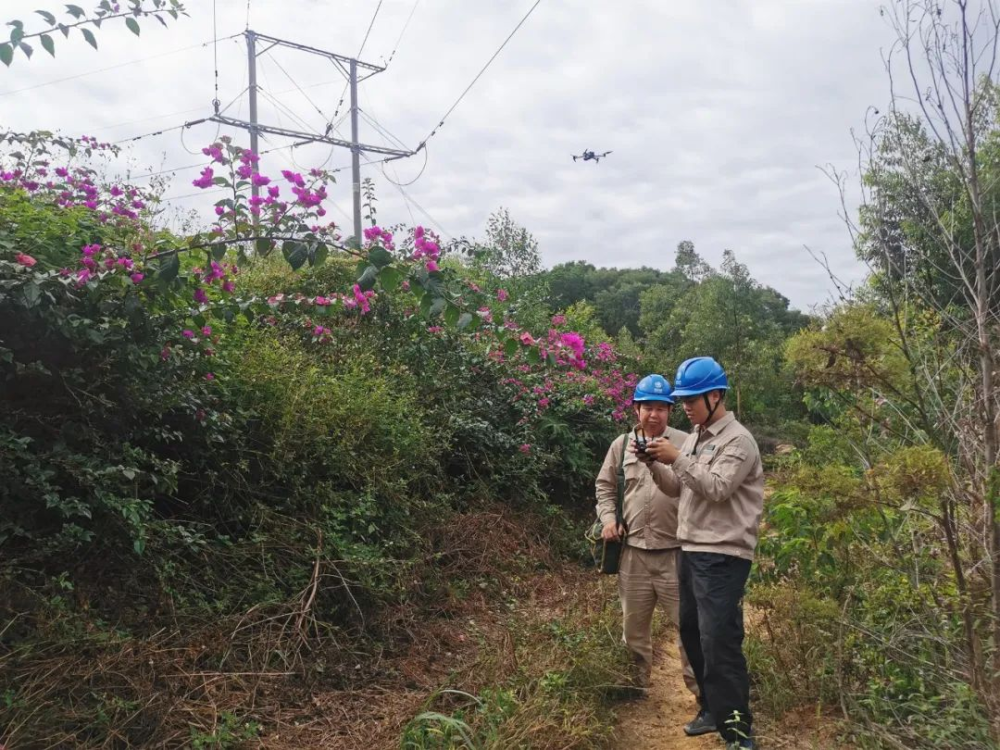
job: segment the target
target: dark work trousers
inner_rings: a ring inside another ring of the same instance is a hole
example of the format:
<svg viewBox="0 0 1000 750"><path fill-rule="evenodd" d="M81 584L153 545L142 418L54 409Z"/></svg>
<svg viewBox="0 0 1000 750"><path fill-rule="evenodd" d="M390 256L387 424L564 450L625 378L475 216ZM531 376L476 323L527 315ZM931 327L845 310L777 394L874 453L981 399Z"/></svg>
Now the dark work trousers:
<svg viewBox="0 0 1000 750"><path fill-rule="evenodd" d="M751 736L752 718L749 708L749 680L746 662L742 649L744 626L741 602L752 561L733 556L715 553L682 551L679 573L680 593L680 636L698 682L703 707L710 711L724 740L729 742Z"/></svg>

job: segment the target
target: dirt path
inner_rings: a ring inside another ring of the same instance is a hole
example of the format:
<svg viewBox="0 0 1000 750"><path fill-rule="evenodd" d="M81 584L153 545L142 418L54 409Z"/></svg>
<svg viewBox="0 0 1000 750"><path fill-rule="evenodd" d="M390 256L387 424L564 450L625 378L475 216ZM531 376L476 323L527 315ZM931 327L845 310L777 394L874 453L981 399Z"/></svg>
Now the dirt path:
<svg viewBox="0 0 1000 750"><path fill-rule="evenodd" d="M658 638L651 684L647 696L624 705L618 711L617 750L721 750L722 742L716 733L690 739L683 733L683 726L695 716L697 703L683 683L680 661L677 651L677 636L669 630ZM837 729L833 719L817 716L815 709L804 707L789 712L777 722L758 715L756 726L759 747L771 750L845 750L848 746L836 741Z"/></svg>
<svg viewBox="0 0 1000 750"><path fill-rule="evenodd" d="M671 632L662 636L657 645L650 689L646 697L633 701L619 710L618 747L622 750L699 750L710 748L718 750L720 746L719 736L715 734L694 738L686 737L682 727L695 716L697 705L695 699L687 690L682 680L680 660L677 652L676 635Z"/></svg>

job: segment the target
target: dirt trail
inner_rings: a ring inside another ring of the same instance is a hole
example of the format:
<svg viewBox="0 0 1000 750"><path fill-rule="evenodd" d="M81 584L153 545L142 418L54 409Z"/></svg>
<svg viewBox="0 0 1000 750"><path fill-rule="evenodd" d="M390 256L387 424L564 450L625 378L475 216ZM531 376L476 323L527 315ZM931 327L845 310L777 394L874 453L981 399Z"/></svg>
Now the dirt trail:
<svg viewBox="0 0 1000 750"><path fill-rule="evenodd" d="M697 705L695 699L687 690L683 682L680 660L677 651L677 635L670 631L661 637L657 644L651 683L647 696L633 701L618 710L618 747L623 750L700 750L709 748L720 750L720 738L716 733L695 738L686 737L682 727L695 716Z"/></svg>
<svg viewBox="0 0 1000 750"><path fill-rule="evenodd" d="M672 631L668 631L659 637L655 654L651 686L646 696L623 705L618 711L617 749L625 750L722 750L720 735L714 733L693 738L684 735L683 726L694 717L697 709L696 701L684 686L677 648L677 635ZM759 747L769 750L845 750L850 746L837 742L837 726L832 718L817 715L815 708L804 707L790 711L777 722L758 714L755 726Z"/></svg>

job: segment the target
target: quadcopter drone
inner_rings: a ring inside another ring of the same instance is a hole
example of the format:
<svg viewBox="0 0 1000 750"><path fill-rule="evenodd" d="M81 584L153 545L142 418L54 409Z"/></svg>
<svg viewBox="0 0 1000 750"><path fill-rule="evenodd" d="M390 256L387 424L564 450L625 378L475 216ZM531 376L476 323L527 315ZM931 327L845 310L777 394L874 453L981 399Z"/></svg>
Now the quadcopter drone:
<svg viewBox="0 0 1000 750"><path fill-rule="evenodd" d="M585 149L582 155L573 155L572 157L575 163L579 159L586 161L594 160L597 164L600 159L609 155L613 151L608 151L598 154L591 150L587 150Z"/></svg>

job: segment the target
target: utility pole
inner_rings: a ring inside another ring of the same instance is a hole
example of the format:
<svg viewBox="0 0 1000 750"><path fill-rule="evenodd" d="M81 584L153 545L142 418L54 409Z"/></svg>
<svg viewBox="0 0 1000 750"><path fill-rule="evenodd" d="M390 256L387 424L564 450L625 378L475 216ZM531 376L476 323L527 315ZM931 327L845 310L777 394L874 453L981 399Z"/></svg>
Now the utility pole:
<svg viewBox="0 0 1000 750"><path fill-rule="evenodd" d="M253 152L259 154L258 139L261 132L297 139L300 145L307 143L323 143L351 150L352 158L353 231L358 244L362 243L360 159L361 153L372 153L395 159L411 156L417 152L360 143L359 134L357 83L377 73L384 72L385 68L326 51L257 33L248 29L245 33L248 49L250 118L248 122L217 113L209 119L217 123L247 130L250 134L250 147ZM331 61L349 81L351 100L351 141L340 139L329 136L333 123L327 129L327 133L322 135L262 124L258 120L256 59L278 45L323 57ZM254 197L259 196L259 187L254 185L251 192ZM262 49L258 49L258 40L268 45Z"/></svg>
<svg viewBox="0 0 1000 750"><path fill-rule="evenodd" d="M362 238L361 229L361 208L360 151L358 142L359 136L357 87L357 60L351 58L349 72L350 78L351 114L352 160L352 183L354 230L355 236L360 244Z"/></svg>
<svg viewBox="0 0 1000 750"><path fill-rule="evenodd" d="M257 105L256 52L256 34L248 29L246 33L248 52L249 107L250 125L248 129L250 136L250 149L255 154L259 154L258 112ZM251 186L252 196L259 199L260 188L254 181ZM254 163L251 168L256 175L258 168L258 164Z"/></svg>

